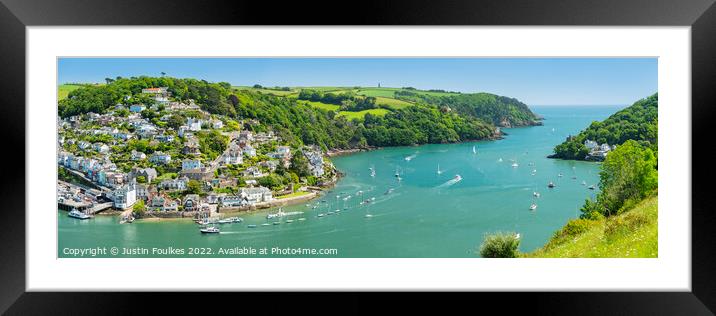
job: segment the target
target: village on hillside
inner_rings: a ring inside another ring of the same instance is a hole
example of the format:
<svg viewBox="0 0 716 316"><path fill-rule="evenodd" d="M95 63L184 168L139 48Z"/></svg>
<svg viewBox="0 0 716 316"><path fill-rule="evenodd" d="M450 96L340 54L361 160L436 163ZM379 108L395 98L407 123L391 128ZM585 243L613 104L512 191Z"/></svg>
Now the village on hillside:
<svg viewBox="0 0 716 316"><path fill-rule="evenodd" d="M173 100L167 87L142 89L142 95L150 96L151 104L118 104L104 114L91 113L58 119L58 205L70 209L75 208L90 214L112 208L128 216L157 217L191 217L223 211L238 211L300 202L314 197L321 188L336 182L337 173L320 148L313 146L291 146L285 142L268 127L255 120L237 120L224 116L209 114L191 101L184 103Z"/></svg>

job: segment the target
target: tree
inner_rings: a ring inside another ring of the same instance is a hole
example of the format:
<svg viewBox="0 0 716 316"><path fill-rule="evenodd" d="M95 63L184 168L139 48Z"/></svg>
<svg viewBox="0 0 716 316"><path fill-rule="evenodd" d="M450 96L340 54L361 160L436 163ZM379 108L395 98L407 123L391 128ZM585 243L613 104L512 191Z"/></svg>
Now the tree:
<svg viewBox="0 0 716 316"><path fill-rule="evenodd" d="M133 213L137 216L135 217L140 217L144 214L145 208L146 210L145 204L143 200L138 200L133 206Z"/></svg>
<svg viewBox="0 0 716 316"><path fill-rule="evenodd" d="M290 166L289 170L296 174L300 177L305 177L311 175L309 167L308 161L301 151L296 151L292 156L290 162Z"/></svg>
<svg viewBox="0 0 716 316"><path fill-rule="evenodd" d="M187 188L185 192L185 194L200 194L201 192L201 184L196 180L189 180L187 184Z"/></svg>
<svg viewBox="0 0 716 316"><path fill-rule="evenodd" d="M168 118L167 123L167 127L169 127L176 130L177 129L184 124L185 120L186 119L182 116L177 114L173 114Z"/></svg>
<svg viewBox="0 0 716 316"><path fill-rule="evenodd" d="M479 252L483 258L515 258L519 256L518 247L519 249L520 240L516 233L507 233L499 232L494 234L486 234L483 242L480 247Z"/></svg>
<svg viewBox="0 0 716 316"><path fill-rule="evenodd" d="M652 150L644 147L634 140L628 140L617 148L609 153L602 165L602 170L600 173L600 187L601 191L598 197L598 201L604 209L605 216L617 214L627 200L641 200L649 194L653 192L658 186L658 173L656 168L657 160Z"/></svg>

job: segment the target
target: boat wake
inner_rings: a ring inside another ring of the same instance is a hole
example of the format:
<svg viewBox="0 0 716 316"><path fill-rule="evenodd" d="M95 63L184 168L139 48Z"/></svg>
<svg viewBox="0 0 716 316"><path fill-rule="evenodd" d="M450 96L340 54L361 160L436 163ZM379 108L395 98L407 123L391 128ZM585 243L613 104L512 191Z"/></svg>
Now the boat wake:
<svg viewBox="0 0 716 316"><path fill-rule="evenodd" d="M453 185L458 183L458 182L462 181L462 177L458 175L457 174L454 178L436 187L437 188L442 188L449 187Z"/></svg>

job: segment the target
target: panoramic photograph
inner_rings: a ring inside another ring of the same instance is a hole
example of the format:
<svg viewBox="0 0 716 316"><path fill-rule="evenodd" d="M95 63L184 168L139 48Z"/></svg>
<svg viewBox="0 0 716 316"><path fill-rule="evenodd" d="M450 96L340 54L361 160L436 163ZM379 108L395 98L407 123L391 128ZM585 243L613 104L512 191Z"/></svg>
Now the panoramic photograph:
<svg viewBox="0 0 716 316"><path fill-rule="evenodd" d="M57 58L57 258L623 258L658 258L658 58L313 58L84 58Z"/></svg>

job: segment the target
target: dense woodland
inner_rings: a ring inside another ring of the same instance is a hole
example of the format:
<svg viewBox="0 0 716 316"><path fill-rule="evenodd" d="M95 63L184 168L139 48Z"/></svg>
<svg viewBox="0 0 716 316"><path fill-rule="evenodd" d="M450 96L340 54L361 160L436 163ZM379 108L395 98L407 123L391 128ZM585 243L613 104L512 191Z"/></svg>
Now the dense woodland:
<svg viewBox="0 0 716 316"><path fill-rule="evenodd" d="M407 90L395 91L396 98L401 100L418 103L424 103L438 106L444 111L453 111L460 114L474 117L498 126L526 126L539 124L539 119L534 113L530 111L527 105L516 99L487 93L454 94L443 96L437 96L415 92Z"/></svg>
<svg viewBox="0 0 716 316"><path fill-rule="evenodd" d="M306 100L339 105L341 111L359 111L378 107L374 97L358 96L351 93L333 94L307 89L301 90L297 99L261 93L250 89L234 89L228 82L211 83L204 80L141 76L129 78L106 78L106 85L87 85L70 92L67 98L59 101L59 115L65 117L89 112L104 113L118 104L132 104L141 103L149 106L154 101L141 93L142 88L167 87L173 98L180 101L192 100L204 110L239 120L250 121L255 118L259 123L245 124L244 128L258 131L272 129L282 138L295 145L317 145L325 149L341 149L376 146L414 145L428 143L444 143L491 138L497 136L495 126L505 120L515 125L527 125L533 123L537 118L525 105L517 100L485 93L452 95L443 97L432 97L409 91L415 95L399 95L410 100L416 105L392 110L381 116L369 113L362 119L349 120L333 111L313 107L297 100ZM166 124L173 125L180 124L183 118L176 117Z"/></svg>
<svg viewBox="0 0 716 316"><path fill-rule="evenodd" d="M552 157L556 158L582 160L587 155L588 150L584 144L585 140L590 140L595 141L600 144L619 145L624 143L628 140L633 140L650 149L654 152L658 152L658 93L643 99L639 100L632 105L612 115L602 122L595 121L586 129L575 136L571 136L564 142L558 145L554 148L555 153Z"/></svg>

